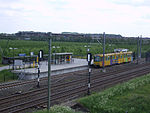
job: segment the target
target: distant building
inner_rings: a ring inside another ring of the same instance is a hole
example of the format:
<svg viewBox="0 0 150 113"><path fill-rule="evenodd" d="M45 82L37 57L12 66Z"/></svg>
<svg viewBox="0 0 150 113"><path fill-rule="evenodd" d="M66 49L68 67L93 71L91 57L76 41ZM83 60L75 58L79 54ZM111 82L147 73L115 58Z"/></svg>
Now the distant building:
<svg viewBox="0 0 150 113"><path fill-rule="evenodd" d="M45 33L47 32L41 32L27 31L19 31L19 32L14 34L17 36L21 36L28 37L36 36L41 37L46 36L50 36L51 32Z"/></svg>

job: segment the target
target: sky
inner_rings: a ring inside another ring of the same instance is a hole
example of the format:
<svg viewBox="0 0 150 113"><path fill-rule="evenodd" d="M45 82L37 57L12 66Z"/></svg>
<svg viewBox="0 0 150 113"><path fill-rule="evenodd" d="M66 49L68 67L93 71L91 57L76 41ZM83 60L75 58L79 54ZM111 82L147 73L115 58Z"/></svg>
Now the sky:
<svg viewBox="0 0 150 113"><path fill-rule="evenodd" d="M55 33L68 32L91 33L101 33L105 32L107 34L120 34L123 36L127 36L131 37L132 36L136 37L141 35L144 37L150 37L150 0L0 0L0 33L15 33L19 31L29 31L50 32Z"/></svg>

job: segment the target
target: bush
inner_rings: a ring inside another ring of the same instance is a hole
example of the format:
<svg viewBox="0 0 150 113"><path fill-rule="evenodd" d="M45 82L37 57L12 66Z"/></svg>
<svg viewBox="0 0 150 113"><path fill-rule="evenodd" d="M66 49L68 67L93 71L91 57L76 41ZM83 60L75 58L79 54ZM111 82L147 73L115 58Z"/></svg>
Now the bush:
<svg viewBox="0 0 150 113"><path fill-rule="evenodd" d="M67 106L60 106L56 105L52 107L51 108L49 112L47 110L43 110L35 112L36 113L79 113L81 112L76 112L69 107Z"/></svg>

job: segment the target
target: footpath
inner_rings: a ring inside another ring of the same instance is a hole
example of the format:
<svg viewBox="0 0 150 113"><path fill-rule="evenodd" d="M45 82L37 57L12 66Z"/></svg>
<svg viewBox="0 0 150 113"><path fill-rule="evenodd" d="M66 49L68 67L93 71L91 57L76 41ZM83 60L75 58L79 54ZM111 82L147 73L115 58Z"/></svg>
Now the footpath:
<svg viewBox="0 0 150 113"><path fill-rule="evenodd" d="M10 65L6 66L0 67L0 71L11 68L8 66Z"/></svg>

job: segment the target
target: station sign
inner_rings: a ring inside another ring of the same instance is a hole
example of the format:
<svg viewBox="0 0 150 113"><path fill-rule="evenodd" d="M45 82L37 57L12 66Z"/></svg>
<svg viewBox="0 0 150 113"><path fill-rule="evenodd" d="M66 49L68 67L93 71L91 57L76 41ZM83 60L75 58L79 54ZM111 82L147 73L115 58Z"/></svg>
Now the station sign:
<svg viewBox="0 0 150 113"><path fill-rule="evenodd" d="M17 55L19 56L26 56L26 54L24 53L20 54Z"/></svg>

